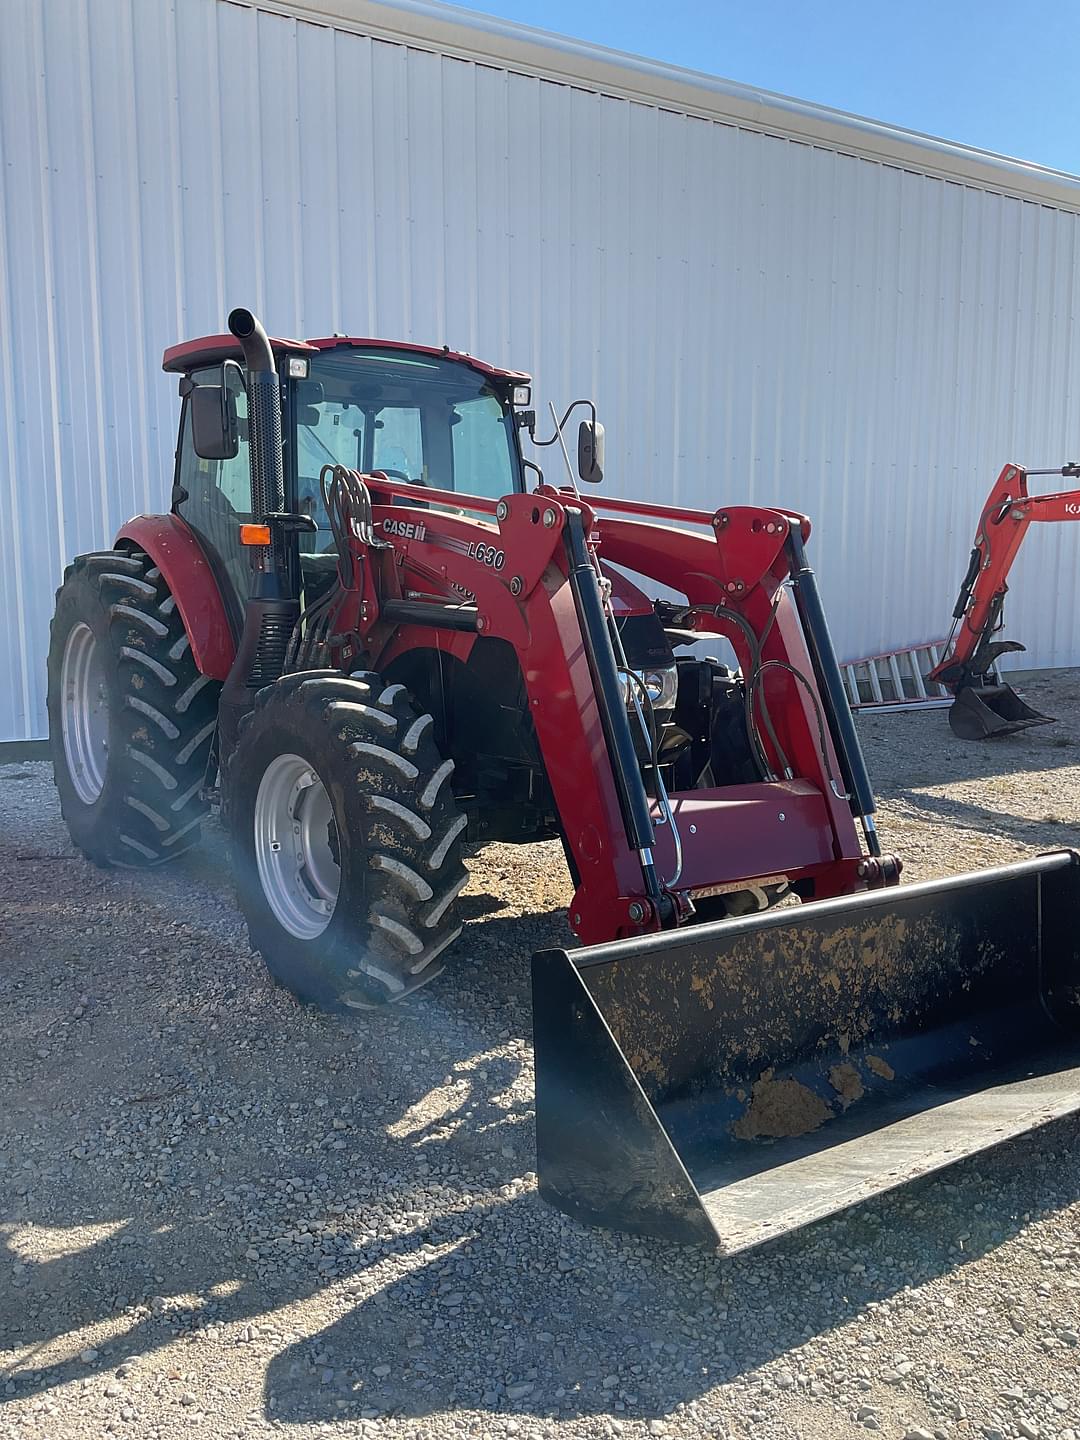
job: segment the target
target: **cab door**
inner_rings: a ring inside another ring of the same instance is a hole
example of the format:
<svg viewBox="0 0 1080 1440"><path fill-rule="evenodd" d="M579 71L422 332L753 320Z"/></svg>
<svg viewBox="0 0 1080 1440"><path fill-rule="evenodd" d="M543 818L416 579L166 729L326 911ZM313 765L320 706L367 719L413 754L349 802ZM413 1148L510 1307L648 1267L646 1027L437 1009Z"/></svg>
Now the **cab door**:
<svg viewBox="0 0 1080 1440"><path fill-rule="evenodd" d="M220 587L234 630L238 635L251 580L250 558L240 543L240 525L252 520L246 392L234 367L225 367L225 382L229 387L238 420L239 443L236 456L226 460L205 460L194 452L189 402L185 398L181 415L173 495L173 511L181 516L199 538ZM221 366L192 372L190 378L197 383L216 384L221 382Z"/></svg>

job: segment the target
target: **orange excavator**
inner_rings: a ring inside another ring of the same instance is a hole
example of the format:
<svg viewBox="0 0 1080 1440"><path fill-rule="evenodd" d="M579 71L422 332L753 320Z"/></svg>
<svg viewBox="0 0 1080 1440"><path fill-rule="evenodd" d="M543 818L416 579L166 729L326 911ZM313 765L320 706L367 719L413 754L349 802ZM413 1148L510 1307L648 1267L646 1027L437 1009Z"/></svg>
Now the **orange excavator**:
<svg viewBox="0 0 1080 1440"><path fill-rule="evenodd" d="M1080 477L1080 462L1071 462L1059 468L1035 470L1008 463L1003 467L983 507L967 569L953 613L953 621L943 658L925 677L944 686L955 696L948 718L954 734L969 741L996 738L1054 721L1027 705L1010 686L1001 682L995 666L1001 655L1026 649L1019 642L994 638L1000 633L1009 572L1031 522L1080 521L1080 489L1033 496L1028 493L1028 478L1036 476Z"/></svg>

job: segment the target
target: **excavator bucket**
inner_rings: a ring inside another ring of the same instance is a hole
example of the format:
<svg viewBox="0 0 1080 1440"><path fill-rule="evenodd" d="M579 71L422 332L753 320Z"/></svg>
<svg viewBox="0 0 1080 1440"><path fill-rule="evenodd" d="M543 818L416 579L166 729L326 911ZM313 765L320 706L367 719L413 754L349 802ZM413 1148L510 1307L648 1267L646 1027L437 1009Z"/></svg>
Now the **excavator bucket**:
<svg viewBox="0 0 1080 1440"><path fill-rule="evenodd" d="M586 1222L734 1253L770 1240L1080 1108L1080 853L1065 850L1006 867L580 949L543 951L532 959L539 1192L548 1202Z"/></svg>
<svg viewBox="0 0 1080 1440"><path fill-rule="evenodd" d="M962 687L956 693L954 703L949 711L949 723L954 734L959 738L969 740L980 740L999 737L1041 725L1053 723L1053 718L1044 715L1029 706L1006 683L982 687Z"/></svg>

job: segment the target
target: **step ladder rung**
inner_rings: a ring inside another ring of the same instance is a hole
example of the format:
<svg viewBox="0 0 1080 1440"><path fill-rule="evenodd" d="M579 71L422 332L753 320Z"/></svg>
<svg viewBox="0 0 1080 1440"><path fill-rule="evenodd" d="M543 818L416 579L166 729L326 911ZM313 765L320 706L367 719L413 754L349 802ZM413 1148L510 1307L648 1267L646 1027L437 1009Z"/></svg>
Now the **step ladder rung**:
<svg viewBox="0 0 1080 1440"><path fill-rule="evenodd" d="M880 652L875 655L844 661L842 667L849 704L853 710L877 710L933 708L951 704L953 699L946 687L925 678L938 663L945 646L945 641L934 641Z"/></svg>

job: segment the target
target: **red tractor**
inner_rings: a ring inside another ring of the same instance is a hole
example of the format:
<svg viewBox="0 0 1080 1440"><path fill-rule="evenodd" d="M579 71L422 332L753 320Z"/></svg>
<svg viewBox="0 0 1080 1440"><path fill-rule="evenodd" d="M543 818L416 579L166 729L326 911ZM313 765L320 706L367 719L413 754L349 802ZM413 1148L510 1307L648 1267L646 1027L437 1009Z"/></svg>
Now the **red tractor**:
<svg viewBox="0 0 1080 1440"><path fill-rule="evenodd" d="M985 1008L997 1063L1003 1004L1014 1023L1021 990L1036 1027L1048 1024L1047 970L1026 953L988 963L978 917L999 912L923 886L889 893L900 868L876 843L872 796L805 547L810 522L783 507L724 506L711 513L579 494L577 482L602 478L604 437L591 406L579 429L576 477L557 421L554 425L569 483L554 485L522 452L522 432L535 436L529 377L448 350L352 338L271 341L249 311L233 311L226 334L167 349L163 368L179 376L182 405L170 514L128 521L109 550L77 558L59 590L49 660L49 713L61 807L75 843L98 863L152 868L195 844L206 811L219 795L250 935L275 978L306 1002L358 1010L402 999L438 973L462 927L456 911L466 844L561 839L575 888L569 927L589 949L538 956L534 970L541 1188L556 1204L602 1222L737 1246L802 1221L774 1214L732 1238L707 1204L720 1148L744 1177L784 1158L760 1147L842 1120L857 1093L869 1131L885 1102L926 1109L926 1085L951 1065L977 1098L986 1081L966 1038ZM931 910L948 943L901 941L906 897ZM603 1056L582 1078L583 1058L610 1043L618 1054L608 1079L630 1107L619 1126L620 1101L581 1092L606 1072ZM1007 882L1026 890L1075 867L1068 854ZM701 640L729 643L736 667L696 654ZM965 1047L926 1040L963 1014ZM757 915L785 896L816 904ZM629 974L620 993L603 989L609 971ZM646 1109L657 1128L628 1142ZM691 962L664 968L689 943ZM733 943L742 959L716 968ZM919 1168L942 1162L940 1141Z"/></svg>

